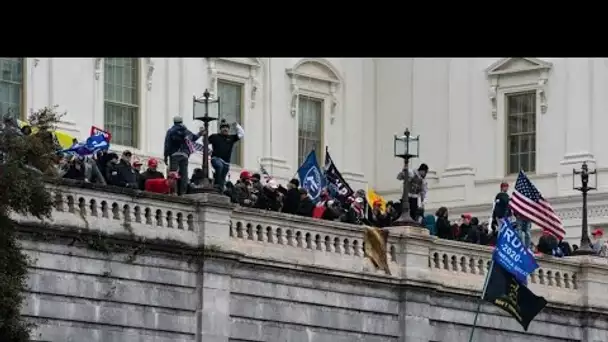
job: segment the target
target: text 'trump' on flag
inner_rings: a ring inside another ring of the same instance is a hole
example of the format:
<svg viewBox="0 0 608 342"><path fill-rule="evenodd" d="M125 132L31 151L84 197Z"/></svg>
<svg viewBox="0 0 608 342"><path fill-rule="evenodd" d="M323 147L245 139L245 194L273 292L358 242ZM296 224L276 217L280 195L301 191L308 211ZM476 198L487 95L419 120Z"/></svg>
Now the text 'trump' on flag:
<svg viewBox="0 0 608 342"><path fill-rule="evenodd" d="M540 227L546 232L554 236L560 241L564 238L566 233L563 227L561 220L557 215L550 204L544 199L536 187L532 183L522 170L520 171L516 182L512 196L509 202L509 207L525 219L533 222Z"/></svg>

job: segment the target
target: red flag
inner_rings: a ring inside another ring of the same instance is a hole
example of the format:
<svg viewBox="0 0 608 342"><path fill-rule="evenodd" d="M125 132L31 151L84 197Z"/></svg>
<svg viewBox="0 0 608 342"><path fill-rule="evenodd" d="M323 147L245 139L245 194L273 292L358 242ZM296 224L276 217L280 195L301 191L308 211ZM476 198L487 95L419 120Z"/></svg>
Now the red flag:
<svg viewBox="0 0 608 342"><path fill-rule="evenodd" d="M112 137L111 133L100 128L95 126L91 126L90 132L90 136L103 135L106 140L109 143L111 141L111 137Z"/></svg>

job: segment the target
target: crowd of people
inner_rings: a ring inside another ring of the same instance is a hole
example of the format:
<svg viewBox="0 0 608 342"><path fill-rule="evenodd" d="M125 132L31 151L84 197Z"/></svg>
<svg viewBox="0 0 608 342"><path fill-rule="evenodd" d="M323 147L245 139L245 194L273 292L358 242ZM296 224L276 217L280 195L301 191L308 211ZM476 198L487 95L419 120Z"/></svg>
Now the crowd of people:
<svg viewBox="0 0 608 342"><path fill-rule="evenodd" d="M284 186L264 172L242 171L235 183L230 180L228 174L233 146L244 137L244 131L237 123L229 124L221 120L219 133L210 135L208 150L213 170L213 185L219 192L229 196L232 202L241 206L279 212L325 220L381 227L389 227L400 218L403 206L400 201L373 200L371 204L365 190L358 190L351 196L341 196L327 188L322 189L318 201L313 201L305 188L301 187L298 179L292 179ZM146 169L142 171L142 164L128 149L119 155L107 150L88 156L82 156L61 152L56 155L56 176L86 182L136 189L157 193L181 195L200 191L206 178L201 168L196 168L190 178L188 174L188 159L191 154L205 147L195 142L204 134L204 128L195 134L185 127L180 116L176 116L172 127L168 130L165 138L164 161L169 167L167 176L158 170L159 160L152 158L147 160ZM412 220L427 228L430 234L439 238L489 246L495 245L502 222L508 219L519 233L521 241L534 252L552 255L559 257L571 255L578 247L559 240L549 234L542 235L537 244L533 244L530 232L531 223L509 208L508 183L502 183L496 198L491 220L483 222L469 214L464 214L456 221L450 220L447 207L440 207L433 215L424 211L428 188L425 178L429 167L422 163L417 170L411 170L406 163L397 176L400 181L408 174L410 184L408 198L409 213ZM591 248L599 255L608 256L608 241L603 241L603 233L599 228L592 232ZM31 128L26 126L20 129L21 134L31 135ZM236 130L236 134L230 134L230 130Z"/></svg>

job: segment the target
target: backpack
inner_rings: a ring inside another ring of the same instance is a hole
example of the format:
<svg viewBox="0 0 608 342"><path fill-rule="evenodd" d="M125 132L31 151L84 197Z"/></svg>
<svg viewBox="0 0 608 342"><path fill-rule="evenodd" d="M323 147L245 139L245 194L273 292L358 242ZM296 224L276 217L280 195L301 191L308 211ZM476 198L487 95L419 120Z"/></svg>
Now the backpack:
<svg viewBox="0 0 608 342"><path fill-rule="evenodd" d="M175 131L171 133L170 137L171 145L173 151L179 151L185 142L187 129L183 126L178 127Z"/></svg>

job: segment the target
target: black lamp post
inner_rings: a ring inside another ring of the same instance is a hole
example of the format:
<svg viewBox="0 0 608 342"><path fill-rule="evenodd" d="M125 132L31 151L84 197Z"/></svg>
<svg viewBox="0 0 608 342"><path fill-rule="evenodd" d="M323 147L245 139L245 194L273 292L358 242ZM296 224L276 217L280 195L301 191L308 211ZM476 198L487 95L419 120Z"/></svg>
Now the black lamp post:
<svg viewBox="0 0 608 342"><path fill-rule="evenodd" d="M202 190L203 192L216 191L211 185L211 182L209 178L209 153L208 149L209 143L209 122L213 121L218 119L220 112L220 98L212 98L210 93L207 88L201 97L193 96L193 119L196 120L202 121L204 125L203 140L203 146L204 144L203 152L202 169L204 177L202 181L203 186ZM210 107L212 107L212 111L217 113L216 117L210 115Z"/></svg>
<svg viewBox="0 0 608 342"><path fill-rule="evenodd" d="M408 200L410 187L409 180L409 159L419 157L419 144L420 136L412 137L408 129L406 128L404 135L400 137L396 135L394 137L394 156L404 159L404 165L403 172L405 173L403 181L402 204L402 212L400 216L393 224L393 226L415 225L417 223L411 218L410 213L409 202Z"/></svg>
<svg viewBox="0 0 608 342"><path fill-rule="evenodd" d="M573 169L573 189L581 192L583 197L582 212L582 218L581 237L579 249L572 253L576 255L590 255L595 253L591 247L591 242L588 233L587 198L587 195L590 190L596 190L596 187L589 187L589 175L595 175L595 184L597 184L597 170L589 171L587 163L584 161L580 171ZM581 187L576 187L575 184L576 175L580 175L581 183Z"/></svg>

